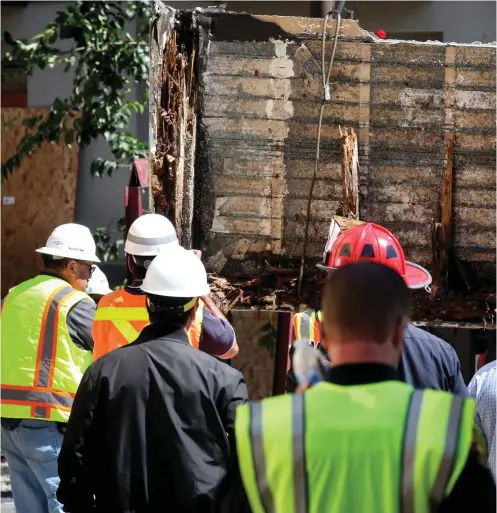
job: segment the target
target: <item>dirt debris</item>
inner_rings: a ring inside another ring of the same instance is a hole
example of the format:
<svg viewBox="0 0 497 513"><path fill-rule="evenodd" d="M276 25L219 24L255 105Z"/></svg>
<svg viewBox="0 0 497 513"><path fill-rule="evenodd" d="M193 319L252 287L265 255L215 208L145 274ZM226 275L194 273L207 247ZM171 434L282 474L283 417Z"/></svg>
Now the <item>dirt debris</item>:
<svg viewBox="0 0 497 513"><path fill-rule="evenodd" d="M282 274L271 272L252 279L228 280L210 273L209 277L213 298L225 314L231 309L295 310L296 292L298 271L296 267L293 276L287 272ZM488 286L469 293L465 292L451 292L433 301L425 290L413 291L413 320L427 322L468 323L482 324L482 327L495 328L496 318L496 296L492 288ZM324 272L310 270L306 274L302 283L301 304L305 307L314 308L320 304L320 291L325 279Z"/></svg>

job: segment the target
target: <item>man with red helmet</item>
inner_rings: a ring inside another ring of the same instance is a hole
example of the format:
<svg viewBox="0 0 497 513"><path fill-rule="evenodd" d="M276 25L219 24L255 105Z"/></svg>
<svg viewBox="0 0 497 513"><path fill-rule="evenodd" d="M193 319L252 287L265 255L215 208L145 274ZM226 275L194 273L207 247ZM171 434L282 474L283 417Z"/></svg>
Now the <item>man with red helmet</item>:
<svg viewBox="0 0 497 513"><path fill-rule="evenodd" d="M316 265L319 269L329 272L348 264L362 260L370 260L392 267L403 277L408 287L412 289L428 288L432 280L430 273L422 267L406 260L402 247L394 235L383 227L373 223L365 223L341 233L337 231L333 220L322 264ZM468 394L460 369L460 362L454 349L443 340L409 323L405 330L403 351L398 370L400 378L417 388L429 388L443 390L464 396ZM308 310L294 316L293 323L294 339L309 339L315 347L320 348L321 336L320 310ZM296 380L291 369L287 378L287 391L293 391L296 386Z"/></svg>

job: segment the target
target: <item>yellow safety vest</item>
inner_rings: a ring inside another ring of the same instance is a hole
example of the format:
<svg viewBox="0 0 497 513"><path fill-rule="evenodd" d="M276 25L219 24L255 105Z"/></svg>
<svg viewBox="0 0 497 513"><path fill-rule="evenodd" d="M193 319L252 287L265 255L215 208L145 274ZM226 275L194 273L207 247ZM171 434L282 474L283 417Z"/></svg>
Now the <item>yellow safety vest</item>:
<svg viewBox="0 0 497 513"><path fill-rule="evenodd" d="M84 372L92 360L91 352L79 348L73 343L68 330L66 320L69 310L82 299L89 298L87 294L76 290L62 279L41 275L12 288L2 304L1 385L1 416L6 418L29 419L44 419L66 423L69 417L74 397Z"/></svg>
<svg viewBox="0 0 497 513"><path fill-rule="evenodd" d="M473 435L474 401L435 390L420 391L402 382L391 381L359 386L340 386L323 382L301 394L279 396L237 407L235 425L237 451L242 478L253 513L430 513L449 494L464 468L470 449Z"/></svg>
<svg viewBox="0 0 497 513"><path fill-rule="evenodd" d="M320 326L322 318L321 311L309 309L301 313L298 313L293 316L293 328L294 340L306 339L311 341L316 345L321 342L321 330Z"/></svg>

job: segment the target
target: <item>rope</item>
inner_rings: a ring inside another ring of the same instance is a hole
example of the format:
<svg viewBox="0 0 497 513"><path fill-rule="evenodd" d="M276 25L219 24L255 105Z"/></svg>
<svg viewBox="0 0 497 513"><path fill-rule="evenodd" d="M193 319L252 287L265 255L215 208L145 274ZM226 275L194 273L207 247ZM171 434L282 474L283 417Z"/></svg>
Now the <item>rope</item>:
<svg viewBox="0 0 497 513"><path fill-rule="evenodd" d="M330 77L336 51L341 20L341 16L340 12L331 10L327 13L324 19L322 37L322 57L321 61L322 69L322 81L323 91L320 110L317 134L316 154L314 171L312 176L311 181L307 205L305 230L303 247L299 272L297 292L297 301L299 306L306 253L307 249L309 225L310 221L310 212L312 200L312 196L319 166L320 154L320 148L322 121L325 104L331 100L330 83ZM325 46L328 21L335 11L337 15L333 46L327 74L325 76Z"/></svg>

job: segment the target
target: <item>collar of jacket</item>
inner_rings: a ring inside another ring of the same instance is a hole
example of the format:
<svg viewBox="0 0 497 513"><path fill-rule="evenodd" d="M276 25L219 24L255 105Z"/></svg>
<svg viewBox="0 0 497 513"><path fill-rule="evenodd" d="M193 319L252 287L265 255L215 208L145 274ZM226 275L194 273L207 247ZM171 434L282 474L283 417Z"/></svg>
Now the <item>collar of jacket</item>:
<svg viewBox="0 0 497 513"><path fill-rule="evenodd" d="M327 371L326 381L339 385L363 385L386 381L399 380L396 369L390 365L374 363L362 363L358 364L346 364L333 367Z"/></svg>
<svg viewBox="0 0 497 513"><path fill-rule="evenodd" d="M132 344L137 344L154 340L167 340L167 342L175 342L190 345L187 333L184 328L177 325L172 325L166 326L164 325L150 324L142 330L137 340Z"/></svg>

